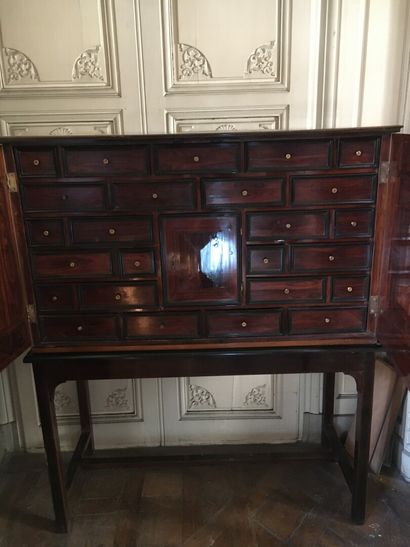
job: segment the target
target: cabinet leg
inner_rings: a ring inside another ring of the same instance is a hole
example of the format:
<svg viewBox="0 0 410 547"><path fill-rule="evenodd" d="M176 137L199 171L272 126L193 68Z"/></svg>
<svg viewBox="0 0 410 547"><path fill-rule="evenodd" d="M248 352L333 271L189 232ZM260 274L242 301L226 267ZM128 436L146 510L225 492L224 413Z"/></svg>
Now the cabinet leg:
<svg viewBox="0 0 410 547"><path fill-rule="evenodd" d="M54 401L55 384L47 380L47 371L43 371L42 367L37 364L33 364L38 406L47 461L49 477L54 508L57 531L62 532L67 532L69 520L68 511L67 496L64 481L64 468L61 455Z"/></svg>
<svg viewBox="0 0 410 547"><path fill-rule="evenodd" d="M373 389L374 379L374 355L371 355L365 368L361 373L355 374L358 395L357 402L355 440L354 465L352 491L352 505L351 512L352 520L358 524L363 524L365 518L367 490L368 468L372 414Z"/></svg>
<svg viewBox="0 0 410 547"><path fill-rule="evenodd" d="M85 453L89 454L94 451L94 445L91 415L89 389L88 380L78 380L77 383L77 389L79 408L80 417L81 433L88 434L89 438L87 448Z"/></svg>
<svg viewBox="0 0 410 547"><path fill-rule="evenodd" d="M326 447L331 446L325 434L325 424L332 424L334 415L334 401L335 379L335 372L325 372L323 379L323 402L322 425L322 445Z"/></svg>

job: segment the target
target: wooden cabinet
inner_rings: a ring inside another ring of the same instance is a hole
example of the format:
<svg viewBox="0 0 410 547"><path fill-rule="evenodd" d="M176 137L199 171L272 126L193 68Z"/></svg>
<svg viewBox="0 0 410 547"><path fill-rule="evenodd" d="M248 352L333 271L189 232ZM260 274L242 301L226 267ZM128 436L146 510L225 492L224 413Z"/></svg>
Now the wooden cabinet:
<svg viewBox="0 0 410 547"><path fill-rule="evenodd" d="M68 351L73 347L96 348L105 351L151 348L233 348L239 341L247 347L346 345L383 343L405 375L408 371L410 294L409 207L410 183L409 136L397 134L398 127L337 130L125 137L3 139L1 203L1 297L4 303L0 310L3 361L28 344L28 335L13 333L11 316L26 317L28 304L35 352Z"/></svg>

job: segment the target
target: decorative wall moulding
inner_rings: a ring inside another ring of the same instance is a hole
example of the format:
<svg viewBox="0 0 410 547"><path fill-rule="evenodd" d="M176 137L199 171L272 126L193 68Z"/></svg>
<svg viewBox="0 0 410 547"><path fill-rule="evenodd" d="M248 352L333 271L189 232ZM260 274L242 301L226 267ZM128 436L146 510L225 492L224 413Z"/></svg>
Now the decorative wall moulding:
<svg viewBox="0 0 410 547"><path fill-rule="evenodd" d="M289 105L281 105L270 108L262 107L230 109L201 109L189 111L190 110L170 110L166 112L166 128L169 133L208 132L257 131L264 130L268 131L283 130L288 129L289 113Z"/></svg>
<svg viewBox="0 0 410 547"><path fill-rule="evenodd" d="M272 0L272 6L275 10L275 21L272 21L271 35L269 40L256 41L237 63L241 67L234 76L228 69L229 75L216 71L214 64L216 54L219 60L222 58L227 67L232 65L231 56L238 55L234 47L216 53L212 56L204 45L191 43L184 39L184 32L178 26L178 0L161 0L161 17L164 48L165 94L181 93L228 92L236 91L240 92L259 91L281 92L289 90L290 39L291 29L291 0ZM214 29L209 28L209 41L214 40ZM248 27L237 31L244 33L250 31ZM248 25L254 23L247 21Z"/></svg>
<svg viewBox="0 0 410 547"><path fill-rule="evenodd" d="M114 110L103 110L105 111L67 112L42 112L12 113L3 114L0 119L0 134L6 136L67 136L74 135L123 134L123 121L122 111Z"/></svg>
<svg viewBox="0 0 410 547"><path fill-rule="evenodd" d="M115 23L114 0L95 0L95 25L98 29L97 45L79 51L72 57L71 64L67 64L66 75L62 77L43 76L41 68L41 59L36 58L28 51L20 51L16 43L16 48L12 48L10 43L3 43L2 33L0 31L0 97L16 98L29 96L44 97L73 97L78 98L79 94L86 96L120 96L120 87L116 30ZM47 59L47 67L52 69L51 61Z"/></svg>

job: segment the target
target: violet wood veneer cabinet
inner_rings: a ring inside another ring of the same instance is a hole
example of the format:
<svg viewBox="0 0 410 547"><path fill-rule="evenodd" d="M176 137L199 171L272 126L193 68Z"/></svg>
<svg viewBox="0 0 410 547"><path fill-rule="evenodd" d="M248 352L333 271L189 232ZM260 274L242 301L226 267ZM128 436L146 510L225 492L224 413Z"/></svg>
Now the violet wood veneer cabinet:
<svg viewBox="0 0 410 547"><path fill-rule="evenodd" d="M135 367L136 376L191 374L253 373L270 370L265 356L290 350L331 357L333 349L384 349L393 363L409 381L410 247L410 136L398 134L399 126L352 129L219 134L42 138L2 138L0 209L0 304L0 361L3 367L31 344L38 394L42 398L42 370L64 370L64 376L50 380L53 389L58 381L131 374L130 367L120 373L121 362L143 355L146 362ZM101 372L96 363L105 356L117 363ZM313 367L283 366L280 372L311 371ZM226 355L219 365L207 366L206 361L214 355ZM318 368L325 371L348 370L348 357L344 365ZM72 356L85 360L80 374ZM171 364L155 364L159 354ZM41 410L45 430L47 410ZM189 354L189 363L178 365ZM328 401L327 415L333 411Z"/></svg>

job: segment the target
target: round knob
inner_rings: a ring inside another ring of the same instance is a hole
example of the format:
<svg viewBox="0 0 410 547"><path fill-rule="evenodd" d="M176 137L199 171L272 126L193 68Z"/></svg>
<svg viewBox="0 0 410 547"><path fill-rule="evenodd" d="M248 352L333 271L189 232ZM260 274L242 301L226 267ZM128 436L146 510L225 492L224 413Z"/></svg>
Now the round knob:
<svg viewBox="0 0 410 547"><path fill-rule="evenodd" d="M44 230L43 232L43 236L46 237L47 237L51 234L50 233L48 230Z"/></svg>
<svg viewBox="0 0 410 547"><path fill-rule="evenodd" d="M350 223L352 227L357 227L357 222L355 221L351 221Z"/></svg>
<svg viewBox="0 0 410 547"><path fill-rule="evenodd" d="M115 299L116 301L120 301L121 299L121 294L117 293L116 295L115 293Z"/></svg>
<svg viewBox="0 0 410 547"><path fill-rule="evenodd" d="M329 317L325 317L324 320L325 323L328 324L332 321L331 320Z"/></svg>
<svg viewBox="0 0 410 547"><path fill-rule="evenodd" d="M353 287L349 286L347 288L347 292L351 293L353 291Z"/></svg>
<svg viewBox="0 0 410 547"><path fill-rule="evenodd" d="M157 193L153 193L152 196L153 199L157 199L158 198L158 194Z"/></svg>
<svg viewBox="0 0 410 547"><path fill-rule="evenodd" d="M51 299L53 301L51 302L56 302L58 301L58 297L55 295L53 295Z"/></svg>
<svg viewBox="0 0 410 547"><path fill-rule="evenodd" d="M114 228L110 228L108 231L110 235L115 235L116 231Z"/></svg>
<svg viewBox="0 0 410 547"><path fill-rule="evenodd" d="M355 152L356 156L360 157L362 155L362 151L360 150L358 150Z"/></svg>
<svg viewBox="0 0 410 547"><path fill-rule="evenodd" d="M194 156L193 157L193 161L196 162L196 163L200 161L200 157L196 155Z"/></svg>
<svg viewBox="0 0 410 547"><path fill-rule="evenodd" d="M73 261L69 263L70 268L74 268L76 265L77 264Z"/></svg>
<svg viewBox="0 0 410 547"><path fill-rule="evenodd" d="M290 229L292 226L290 223L286 223L285 226L286 229Z"/></svg>
<svg viewBox="0 0 410 547"><path fill-rule="evenodd" d="M269 258L265 257L263 259L263 263L266 264L270 263L269 262Z"/></svg>
<svg viewBox="0 0 410 547"><path fill-rule="evenodd" d="M292 155L290 153L286 153L285 156L285 157L287 160L291 159Z"/></svg>
<svg viewBox="0 0 410 547"><path fill-rule="evenodd" d="M335 258L333 255L330 255L328 258L329 261L332 262L336 259Z"/></svg>
<svg viewBox="0 0 410 547"><path fill-rule="evenodd" d="M68 196L64 194L61 196L62 201L63 200L64 201L68 199Z"/></svg>
<svg viewBox="0 0 410 547"><path fill-rule="evenodd" d="M108 158L104 158L102 161L102 162L104 165L108 165L109 164L109 160Z"/></svg>
<svg viewBox="0 0 410 547"><path fill-rule="evenodd" d="M139 260L135 260L137 261L134 261L134 266L138 268L139 267L141 266L141 262Z"/></svg>
<svg viewBox="0 0 410 547"><path fill-rule="evenodd" d="M159 326L160 329L164 329L165 328L165 324L163 323L162 322Z"/></svg>
<svg viewBox="0 0 410 547"><path fill-rule="evenodd" d="M38 159L34 159L33 161L33 165L35 166L39 166L40 162Z"/></svg>
<svg viewBox="0 0 410 547"><path fill-rule="evenodd" d="M247 322L246 321L242 321L241 325L243 328L247 327Z"/></svg>
<svg viewBox="0 0 410 547"><path fill-rule="evenodd" d="M338 188L334 187L331 189L331 191L334 195L335 194L338 192Z"/></svg>
<svg viewBox="0 0 410 547"><path fill-rule="evenodd" d="M246 190L242 190L241 193L241 195L245 197L246 196L248 195L248 191Z"/></svg>
<svg viewBox="0 0 410 547"><path fill-rule="evenodd" d="M290 289L286 288L285 288L283 292L285 292L283 293L287 295L290 294Z"/></svg>
<svg viewBox="0 0 410 547"><path fill-rule="evenodd" d="M76 330L79 332L81 332L83 330L83 326L79 325Z"/></svg>

